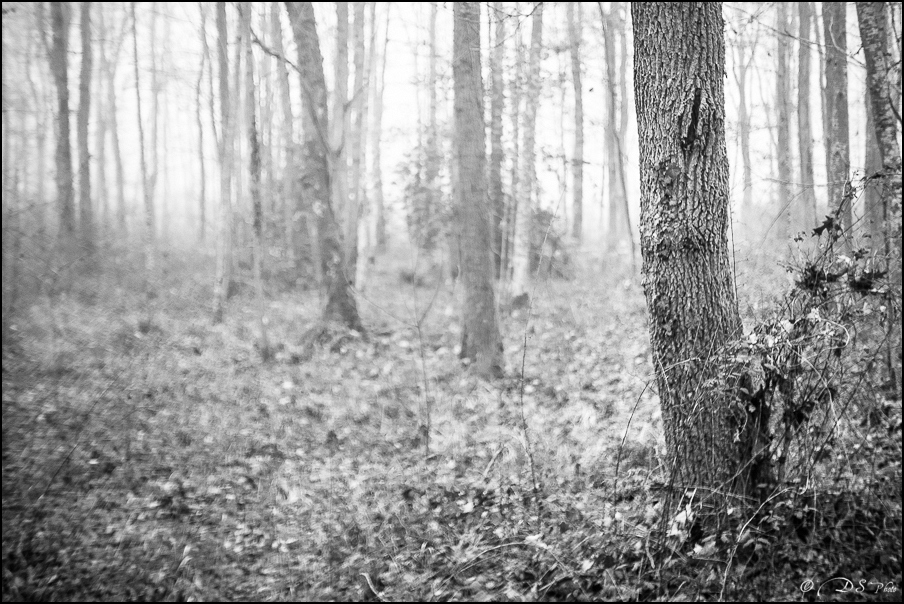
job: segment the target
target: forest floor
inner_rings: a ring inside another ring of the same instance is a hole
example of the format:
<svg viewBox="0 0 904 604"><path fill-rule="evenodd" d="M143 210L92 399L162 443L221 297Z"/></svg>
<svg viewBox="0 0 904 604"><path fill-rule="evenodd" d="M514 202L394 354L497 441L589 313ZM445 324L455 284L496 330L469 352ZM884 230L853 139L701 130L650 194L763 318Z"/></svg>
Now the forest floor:
<svg viewBox="0 0 904 604"><path fill-rule="evenodd" d="M795 546L772 558L772 576L751 575L751 557L713 561L706 549L673 548L671 574L664 580L661 548L651 548L650 533L660 522L662 437L652 373L644 300L638 279L600 278L582 268L572 281L544 280L536 285L532 308L504 313L506 377L492 384L471 377L457 358L458 316L453 286L400 252L379 263L359 301L367 333L331 329L316 347L301 345L319 313L317 292L268 291L269 336L278 353L265 364L255 347L256 321L253 287L239 288L221 325L210 324L210 260L172 259L155 297L152 329L136 332L143 300L135 277L124 264L102 276L83 276L21 308L3 348L3 600L652 600L740 599L752 594L775 599L803 599L802 581L849 571L822 544ZM898 570L886 579L900 584L900 551L885 567Z"/></svg>

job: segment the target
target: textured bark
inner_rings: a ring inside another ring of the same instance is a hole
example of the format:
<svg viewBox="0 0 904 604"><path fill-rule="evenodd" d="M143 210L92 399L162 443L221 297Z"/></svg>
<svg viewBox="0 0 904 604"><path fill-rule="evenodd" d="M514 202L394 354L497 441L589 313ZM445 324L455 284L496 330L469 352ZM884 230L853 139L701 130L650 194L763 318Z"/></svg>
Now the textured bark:
<svg viewBox="0 0 904 604"><path fill-rule="evenodd" d="M363 330L356 304L346 274L340 233L331 203L330 172L328 162L329 147L327 137L329 130L326 88L323 69L323 62L316 27L313 5L309 2L287 2L286 4L297 48L299 72L303 94L302 130L304 138L299 164L296 168L301 196L311 201L316 217L324 280L327 291L327 302L322 315L325 321L337 321L353 329Z"/></svg>
<svg viewBox="0 0 904 604"><path fill-rule="evenodd" d="M829 188L829 209L835 209L845 200L845 190L849 179L850 157L849 127L847 89L847 59L845 2L824 2L823 13L826 53L825 65L826 115L826 130L825 134ZM844 229L850 229L852 225L852 213L850 203L846 203L841 214Z"/></svg>
<svg viewBox="0 0 904 604"><path fill-rule="evenodd" d="M218 142L218 152L220 167L220 200L218 216L218 239L214 288L214 301L213 322L218 323L223 320L226 298L230 280L232 248L231 224L232 220L231 187L231 175L233 150L232 131L232 115L229 82L230 72L228 62L228 36L226 18L226 2L217 2L216 9L218 73L220 104L220 136Z"/></svg>
<svg viewBox="0 0 904 604"><path fill-rule="evenodd" d="M81 2L81 19L80 27L81 39L81 63L79 91L79 107L77 121L77 137L79 153L79 206L81 241L82 247L90 254L94 247L94 224L91 191L89 136L89 128L91 97L91 80L93 59L91 41L91 2Z"/></svg>
<svg viewBox="0 0 904 604"><path fill-rule="evenodd" d="M583 120L583 96L581 72L581 57L580 50L581 42L582 20L581 3L569 2L567 9L568 26L571 45L572 78L575 98L575 107L574 111L575 129L573 160L573 217L572 236L580 242L582 236L583 218L583 147L584 143Z"/></svg>
<svg viewBox="0 0 904 604"><path fill-rule="evenodd" d="M527 296L530 273L530 241L533 206L532 202L535 164L535 143L537 114L541 84L539 71L542 50L543 4L538 4L533 8L531 42L524 119L522 126L523 136L521 168L517 205L515 211L515 227L513 257L513 274L511 292L513 298Z"/></svg>
<svg viewBox="0 0 904 604"><path fill-rule="evenodd" d="M787 239L790 233L790 217L792 166L790 129L791 101L789 66L791 53L788 20L788 3L781 2L776 5L776 30L777 54L776 86L777 139L776 158L778 169L777 179L778 199L778 218L776 232L780 239Z"/></svg>
<svg viewBox="0 0 904 604"><path fill-rule="evenodd" d="M800 162L800 181L803 187L803 192L800 204L802 209L798 214L800 220L795 220L794 229L806 229L816 225L817 216L814 183L813 148L814 143L810 115L810 38L813 10L810 2L799 2L799 32L798 97L797 115L798 119L798 142Z"/></svg>
<svg viewBox="0 0 904 604"><path fill-rule="evenodd" d="M884 214L883 227L885 235L885 253L888 258L894 303L888 306L898 309L889 324L889 357L888 362L891 381L900 397L902 378L902 343L900 321L900 311L902 276L901 262L902 256L902 163L901 152L897 139L897 123L890 81L888 23L883 2L857 2L856 6L863 48L866 59L868 88L876 139L881 156L882 168L879 180L880 202Z"/></svg>
<svg viewBox="0 0 904 604"><path fill-rule="evenodd" d="M752 440L757 434L755 418L736 417L738 407L711 384L719 378L719 368L713 357L718 350L741 331L727 241L729 195L728 166L724 128L724 52L723 23L720 3L634 3L632 8L635 46L635 88L640 144L641 180L641 239L645 291L650 319L651 340L667 445L676 476L684 485L743 492L757 480L751 476Z"/></svg>
<svg viewBox="0 0 904 604"><path fill-rule="evenodd" d="M68 25L64 11L64 2L50 2L52 37L52 46L50 54L50 63L57 91L57 128L56 132L57 140L55 159L58 215L60 224L60 233L67 238L75 233L74 200L70 130L68 75Z"/></svg>
<svg viewBox="0 0 904 604"><path fill-rule="evenodd" d="M455 129L454 142L456 165L454 185L459 235L462 245L462 279L464 290L461 357L469 359L478 375L488 378L502 375L502 344L496 319L493 285L493 263L491 249L490 210L486 177L484 114L480 51L480 24L478 3L456 2L454 6L454 55L453 66Z"/></svg>
<svg viewBox="0 0 904 604"><path fill-rule="evenodd" d="M496 275L501 277L503 236L502 225L505 204L502 179L504 152L502 140L503 132L502 120L504 109L504 81L503 77L504 45L506 37L505 28L505 17L502 11L502 2L493 2L493 12L495 19L494 44L490 54L491 101L490 120L490 139L489 184L490 206L492 210L492 240Z"/></svg>

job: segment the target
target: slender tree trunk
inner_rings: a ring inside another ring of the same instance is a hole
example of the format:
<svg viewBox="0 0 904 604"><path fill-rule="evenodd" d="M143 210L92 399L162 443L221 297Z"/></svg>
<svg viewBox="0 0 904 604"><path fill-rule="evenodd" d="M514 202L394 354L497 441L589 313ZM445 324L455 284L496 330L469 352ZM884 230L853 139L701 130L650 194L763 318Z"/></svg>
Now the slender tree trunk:
<svg viewBox="0 0 904 604"><path fill-rule="evenodd" d="M288 70L284 62L278 60L276 64L277 78L282 116L281 130L283 134L284 161L281 167L281 177L283 188L283 203L284 241L290 266L294 268L297 266L297 246L295 241L296 233L295 225L296 217L302 215L302 207L296 191L293 171L296 165L296 146L294 128L294 116L292 110ZM271 34L274 50L280 57L285 55L278 3L271 3ZM317 259L313 264L315 273L320 284L321 261ZM320 252L315 239L310 248L316 252ZM305 217L306 224L312 222L312 217Z"/></svg>
<svg viewBox="0 0 904 604"><path fill-rule="evenodd" d="M493 2L493 11L495 15L495 25L494 44L490 53L491 100L490 137L489 188L491 213L492 241L496 277L501 277L504 237L502 231L502 223L505 204L502 179L504 152L502 140L503 134L502 118L504 110L504 86L503 71L505 34L505 17L502 11L502 2Z"/></svg>
<svg viewBox="0 0 904 604"><path fill-rule="evenodd" d="M794 229L815 227L817 217L816 200L814 185L813 146L814 144L810 116L810 38L812 18L812 7L810 2L798 2L799 16L799 52L798 75L798 142L800 158L800 180L803 188L801 220L795 222Z"/></svg>
<svg viewBox="0 0 904 604"><path fill-rule="evenodd" d="M195 88L196 103L195 108L196 123L198 130L198 147L200 174L199 209L199 224L198 241L204 243L206 234L206 171L204 137L204 131L202 117L202 95L201 91L207 55L203 52ZM205 6L201 5L201 36L206 38L206 13Z"/></svg>
<svg viewBox="0 0 904 604"><path fill-rule="evenodd" d="M515 30L513 37L513 46L515 58L515 69L510 85L512 99L511 104L512 142L513 151L511 155L510 192L509 201L506 205L503 217L503 256L502 260L503 282L507 282L513 272L513 258L518 200L517 194L520 190L519 176L521 169L521 155L520 151L521 133L521 113L524 57L521 29L520 24ZM517 13L520 9L520 4L516 2L515 7Z"/></svg>
<svg viewBox="0 0 904 604"><path fill-rule="evenodd" d="M823 2L823 8L826 54L825 77L827 130L825 134L827 158L827 169L829 185L829 208L838 208L842 203L841 214L842 224L847 231L852 228L852 210L849 197L846 193L850 174L849 128L847 86L846 2Z"/></svg>
<svg viewBox="0 0 904 604"><path fill-rule="evenodd" d="M622 243L631 234L625 228L627 217L625 213L626 203L620 175L620 144L619 125L615 43L614 37L615 21L614 16L611 12L603 17L603 31L606 60L606 137L605 141L609 208L608 248L610 253L616 253Z"/></svg>
<svg viewBox="0 0 904 604"><path fill-rule="evenodd" d="M108 55L110 50L107 46L106 41L108 34L104 17L105 12L101 6L97 12L96 26L99 62L97 70L97 77L93 80L95 103L94 102L96 126L95 131L95 156L96 175L95 184L97 203L97 213L96 222L101 225L101 229L105 232L109 222L109 207L106 168L106 134L108 129L107 110L105 106L104 78L108 71Z"/></svg>
<svg viewBox="0 0 904 604"><path fill-rule="evenodd" d="M344 240L345 244L346 272L353 285L356 283L358 258L358 232L363 204L362 186L363 182L362 176L364 163L364 147L366 122L364 116L366 93L364 29L365 13L365 2L353 2L353 59L355 72L352 102L352 126L346 139L351 156L351 165L349 191L350 195L346 207Z"/></svg>
<svg viewBox="0 0 904 604"><path fill-rule="evenodd" d="M327 136L329 125L323 64L316 27L313 6L311 2L287 2L286 5L296 42L304 105L302 125L304 140L298 173L302 195L311 200L318 220L318 231L324 268L324 277L327 290L327 303L323 312L324 321L336 320L353 329L363 330L356 304L346 275L341 236L330 201L330 172L328 162L329 146Z"/></svg>
<svg viewBox="0 0 904 604"><path fill-rule="evenodd" d="M469 359L478 375L487 378L502 376L502 345L496 318L493 284L493 267L491 233L491 210L486 179L486 168L483 89L481 74L479 4L471 2L455 2L454 7L454 54L453 69L454 91L456 179L454 183L456 211L462 248L462 281L464 288L461 357Z"/></svg>
<svg viewBox="0 0 904 604"><path fill-rule="evenodd" d="M60 233L65 240L69 238L75 233L75 223L73 195L73 179L70 134L68 75L68 21L66 17L64 2L51 2L50 7L52 34L52 45L50 57L51 69L57 89L57 112L56 183Z"/></svg>
<svg viewBox="0 0 904 604"><path fill-rule="evenodd" d="M635 46L635 85L641 160L641 243L644 265L644 285L650 317L651 339L667 446L679 486L707 488L707 492L752 492L762 475L754 453L756 440L768 425L766 412L737 411L710 383L720 377L714 354L721 346L742 332L736 300L727 241L729 191L727 155L724 130L724 29L720 3L634 3L632 8Z"/></svg>
<svg viewBox="0 0 904 604"><path fill-rule="evenodd" d="M79 107L77 121L77 135L79 151L79 194L80 226L82 247L89 255L93 253L94 241L93 209L92 205L91 192L89 138L89 128L91 93L92 58L91 37L91 2L81 2L81 52L82 56L79 92Z"/></svg>
<svg viewBox="0 0 904 604"><path fill-rule="evenodd" d="M372 129L372 179L374 191L373 198L375 233L374 239L378 250L384 251L386 247L386 224L381 161L383 98L387 57L391 5L386 5L386 25L383 49L380 58L380 75L374 86L374 113Z"/></svg>
<svg viewBox="0 0 904 604"><path fill-rule="evenodd" d="M149 329L152 323L152 307L151 303L153 294L151 282L153 278L155 267L154 228L154 213L153 202L149 185L147 164L145 150L145 140L140 89L140 73L138 56L137 23L135 2L131 2L133 56L135 72L135 84L140 165L140 169L144 206L145 227L144 232L144 269L145 317L139 325L139 330L145 332Z"/></svg>
<svg viewBox="0 0 904 604"><path fill-rule="evenodd" d="M532 200L534 179L536 122L541 84L539 71L542 48L543 4L537 4L533 9L531 43L529 59L526 105L523 128L523 158L519 180L520 188L515 220L515 236L513 258L512 298L527 299L530 273L530 249L533 205Z"/></svg>
<svg viewBox="0 0 904 604"><path fill-rule="evenodd" d="M574 88L575 102L574 114L575 130L573 160L573 226L572 235L576 241L580 241L582 237L583 217L583 147L584 143L583 120L583 92L581 78L581 36L583 20L582 19L581 3L569 2L567 9L568 27L571 44L572 79Z"/></svg>
<svg viewBox="0 0 904 604"><path fill-rule="evenodd" d="M231 183L232 158L233 152L231 107L229 86L228 39L225 2L216 2L216 21L218 36L218 52L220 107L221 120L218 150L220 165L220 209L218 213L218 238L214 295L213 323L222 323L230 278L232 248L231 224L232 220Z"/></svg>
<svg viewBox="0 0 904 604"><path fill-rule="evenodd" d="M258 306L259 339L258 343L259 351L264 361L270 360L271 355L266 326L266 301L263 288L264 254L265 246L263 224L263 207L261 191L262 167L260 142L256 119L257 100L255 94L254 69L251 35L251 2L241 2L242 26L244 30L245 60L246 121L249 144L249 177L254 235L254 260L253 267Z"/></svg>
<svg viewBox="0 0 904 604"><path fill-rule="evenodd" d="M347 238L350 200L348 178L348 159L350 136L350 114L348 110L348 95L349 61L348 48L349 28L348 2L336 2L338 24L336 36L336 56L334 68L333 117L332 127L333 167L331 182L333 206L336 216L341 217L341 231ZM348 259L347 243L343 245L343 256ZM348 264L344 269L347 273Z"/></svg>
<svg viewBox="0 0 904 604"><path fill-rule="evenodd" d="M786 240L790 234L790 215L792 168L790 131L791 97L789 72L790 52L788 17L788 3L780 2L776 7L777 68L776 72L777 138L776 160L778 167L778 199L779 217L777 225L777 235L782 240Z"/></svg>
<svg viewBox="0 0 904 604"><path fill-rule="evenodd" d="M741 152L743 168L743 191L742 214L745 220L752 216L753 197L752 166L750 148L750 118L747 103L747 76L750 64L755 54L755 48L751 49L750 57L747 58L743 45L737 51L735 78L738 85L739 102L738 113Z"/></svg>
<svg viewBox="0 0 904 604"><path fill-rule="evenodd" d="M359 187L360 195L360 213L358 242L359 256L363 261L359 260L357 264L356 284L360 292L364 290L370 268L375 262L376 234L376 227L374 223L375 214L372 197L368 194L367 180L363 176L368 169L367 154L367 148L369 144L368 129L369 124L368 117L372 84L375 86L377 20L376 19L376 2L369 2L371 28L369 46L367 53L364 82L364 88L359 92L363 96L362 105L362 132L360 132L359 157L361 174Z"/></svg>

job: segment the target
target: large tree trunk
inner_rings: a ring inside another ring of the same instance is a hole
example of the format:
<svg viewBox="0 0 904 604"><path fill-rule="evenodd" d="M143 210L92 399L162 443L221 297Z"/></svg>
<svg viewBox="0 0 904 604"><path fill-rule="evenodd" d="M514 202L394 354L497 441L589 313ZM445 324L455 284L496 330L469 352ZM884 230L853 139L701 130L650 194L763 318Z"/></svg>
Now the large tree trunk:
<svg viewBox="0 0 904 604"><path fill-rule="evenodd" d="M50 63L57 91L57 142L55 158L56 164L56 184L60 234L66 238L71 237L75 231L75 223L73 193L73 181L70 133L68 74L68 23L66 18L64 2L50 2L52 37L52 46L50 56Z"/></svg>
<svg viewBox="0 0 904 604"><path fill-rule="evenodd" d="M454 143L456 163L455 200L462 259L461 275L464 288L461 358L469 358L476 372L483 377L496 377L502 374L502 344L496 319L493 285L493 268L490 220L491 208L489 203L486 175L483 87L481 75L479 4L470 2L455 2L454 7L454 57L453 66L455 129Z"/></svg>
<svg viewBox="0 0 904 604"><path fill-rule="evenodd" d="M221 120L218 152L220 167L220 200L218 216L218 239L214 288L214 300L213 323L222 323L230 279L232 248L232 232L231 176L233 151L231 105L229 82L230 73L228 62L228 38L225 2L217 2L216 8L220 109Z"/></svg>
<svg viewBox="0 0 904 604"><path fill-rule="evenodd" d="M305 198L310 199L317 217L325 284L327 289L327 303L323 312L323 319L338 321L353 329L363 330L358 313L356 302L346 275L341 239L330 200L331 187L328 160L329 147L327 139L329 124L323 64L316 27L313 6L311 2L287 2L286 5L297 46L298 60L304 105L302 124L304 139L298 172L301 193Z"/></svg>
<svg viewBox="0 0 904 604"><path fill-rule="evenodd" d="M581 241L583 222L583 147L584 142L583 121L583 95L581 73L581 56L580 52L582 27L583 23L580 3L569 2L567 8L568 27L571 44L572 77L574 89L575 101L574 117L575 123L575 133L573 159L573 218L572 235L577 241Z"/></svg>
<svg viewBox="0 0 904 604"><path fill-rule="evenodd" d="M798 213L799 220L795 220L794 229L815 227L817 218L816 199L814 185L813 144L814 145L810 116L810 36L813 12L811 2L798 2L799 14L799 52L798 75L798 105L797 109L798 125L798 142L800 158L800 180L803 187L803 194L801 202L802 211Z"/></svg>
<svg viewBox="0 0 904 604"><path fill-rule="evenodd" d="M842 223L846 231L852 227L852 209L845 192L849 177L850 168L848 102L847 93L846 2L824 2L823 13L826 52L825 66L826 114L826 130L825 134L829 188L829 208L833 209L844 203L841 213Z"/></svg>
<svg viewBox="0 0 904 604"><path fill-rule="evenodd" d="M790 216L792 168L790 130L791 98L789 70L790 54L790 45L788 29L788 4L780 1L776 8L776 30L777 54L776 87L777 137L776 159L778 168L778 217L776 233L783 242L790 236Z"/></svg>
<svg viewBox="0 0 904 604"><path fill-rule="evenodd" d="M91 195L89 136L89 128L91 93L92 58L91 37L91 2L81 2L81 51L82 55L79 91L79 107L77 121L77 134L79 153L79 201L81 240L83 248L90 254L94 246L94 240L93 209Z"/></svg>
<svg viewBox="0 0 904 604"><path fill-rule="evenodd" d="M532 202L535 164L535 142L537 114L541 84L539 71L542 48L543 4L537 4L533 9L531 43L529 59L527 90L524 119L521 170L517 206L515 212L515 228L513 258L513 273L511 293L513 298L527 298L530 273L530 248L533 206Z"/></svg>
<svg viewBox="0 0 904 604"><path fill-rule="evenodd" d="M902 276L901 268L902 250L901 212L902 194L902 160L897 138L897 121L894 112L894 101L890 87L890 75L888 34L884 3L874 2L857 2L856 6L866 63L870 105L875 131L875 136L881 156L882 168L879 178L880 203L884 215L885 253L888 258L892 289L891 295L895 303L888 305L900 311ZM901 342L900 313L889 322L889 350L895 350L889 355L890 377L899 397L901 385Z"/></svg>
<svg viewBox="0 0 904 604"><path fill-rule="evenodd" d="M494 45L490 54L491 102L490 135L489 188L491 213L492 241L496 275L501 276L504 237L502 231L502 223L505 205L502 178L504 152L502 140L503 132L502 118L504 109L504 89L503 70L505 34L505 17L502 11L502 2L493 2L495 22Z"/></svg>
<svg viewBox="0 0 904 604"><path fill-rule="evenodd" d="M724 130L724 53L723 22L720 3L634 3L632 8L635 46L635 88L640 146L641 182L641 241L645 291L650 319L651 339L667 447L679 485L707 488L708 492L746 491L755 485L752 440L758 436L758 417L736 417L735 406L710 385L720 376L714 354L741 331L727 241L729 214L729 173Z"/></svg>

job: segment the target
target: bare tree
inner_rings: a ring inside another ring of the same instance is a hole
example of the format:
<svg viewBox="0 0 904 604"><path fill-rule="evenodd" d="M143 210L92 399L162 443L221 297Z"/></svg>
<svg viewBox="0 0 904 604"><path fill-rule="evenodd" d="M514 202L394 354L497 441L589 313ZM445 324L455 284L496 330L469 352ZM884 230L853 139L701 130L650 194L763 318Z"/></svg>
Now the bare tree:
<svg viewBox="0 0 904 604"><path fill-rule="evenodd" d="M231 232L232 213L231 194L231 174L233 157L232 118L229 86L228 41L225 2L216 2L216 21L218 41L219 90L221 123L218 150L220 169L220 206L218 214L218 238L214 295L213 323L222 323L230 278L232 249Z"/></svg>
<svg viewBox="0 0 904 604"><path fill-rule="evenodd" d="M650 319L651 340L668 451L679 483L703 487L710 492L745 492L754 490L760 475L753 445L766 424L760 410L744 412L747 417L736 417L732 406L706 384L719 374L712 354L741 331L727 242L729 189L724 127L724 28L720 3L634 3L632 8L635 45L635 85L641 160L641 243L644 265L644 285Z"/></svg>
<svg viewBox="0 0 904 604"><path fill-rule="evenodd" d="M777 233L780 238L787 239L790 233L790 215L792 170L790 127L791 99L790 82L790 45L788 29L788 4L780 1L776 6L776 39L777 47L776 90L777 140L776 159L778 167L777 181L779 217Z"/></svg>
<svg viewBox="0 0 904 604"><path fill-rule="evenodd" d="M506 37L505 28L505 17L502 11L502 2L494 2L495 26L493 46L490 53L491 104L490 115L490 131L489 190L492 221L492 240L496 275L501 275L504 236L502 232L502 224L505 202L503 190L502 173L504 157L503 143L504 81L503 76L504 46Z"/></svg>
<svg viewBox="0 0 904 604"><path fill-rule="evenodd" d="M845 191L848 185L850 165L850 153L847 82L846 2L823 2L823 15L826 52L825 66L826 114L825 133L829 190L829 207L834 208L844 203L841 214L843 226L847 229L852 228L852 208Z"/></svg>
<svg viewBox="0 0 904 604"><path fill-rule="evenodd" d="M94 249L94 238L93 211L91 195L89 136L89 127L91 96L92 57L91 34L91 2L81 2L81 69L79 89L79 107L77 121L77 134L79 153L79 204L81 239L83 248L89 253Z"/></svg>
<svg viewBox="0 0 904 604"><path fill-rule="evenodd" d="M797 109L798 125L798 148L800 159L800 180L803 187L802 212L800 212L800 220L796 221L795 227L810 227L815 225L817 217L816 199L814 186L813 139L810 115L810 38L813 12L811 2L798 2L799 22L798 101Z"/></svg>
<svg viewBox="0 0 904 604"><path fill-rule="evenodd" d="M519 185L518 203L515 213L515 231L513 257L513 274L511 292L513 298L526 299L528 295L528 289L530 269L530 248L533 205L532 201L534 180L536 121L541 87L540 72L540 62L543 42L542 35L544 4L535 4L532 19L532 29L528 73L527 92L524 115L521 172L519 176Z"/></svg>
<svg viewBox="0 0 904 604"><path fill-rule="evenodd" d="M140 87L140 74L138 54L137 20L135 2L131 2L133 57L135 72L135 84L137 119L139 142L140 171L144 206L145 227L144 232L144 282L146 311L144 320L139 326L140 330L145 331L150 328L152 321L152 309L151 302L153 293L151 287L151 281L155 267L154 224L154 210L149 181L145 149L145 137L144 133Z"/></svg>
<svg viewBox="0 0 904 604"><path fill-rule="evenodd" d="M573 226L572 235L577 241L581 241L583 220L583 148L584 142L583 119L583 94L581 72L581 35L583 22L582 18L581 3L569 2L567 8L568 27L571 46L572 80L574 87L574 99L575 107L574 112L575 128L574 149L572 162L573 166Z"/></svg>
<svg viewBox="0 0 904 604"><path fill-rule="evenodd" d="M317 217L324 277L327 293L327 302L323 312L323 319L338 321L351 328L359 330L363 328L345 271L345 264L341 239L331 203L331 188L328 155L330 151L327 136L329 125L323 64L312 3L308 2L287 2L286 5L297 46L299 73L303 92L305 109L302 114L302 128L304 140L298 173L302 195L311 200Z"/></svg>
<svg viewBox="0 0 904 604"><path fill-rule="evenodd" d="M454 183L456 210L462 257L462 279L464 290L461 357L471 361L476 372L483 377L496 377L502 374L502 346L495 313L490 213L486 175L484 114L480 51L480 24L478 3L456 2L454 6L454 53L453 68L454 90L456 179Z"/></svg>
<svg viewBox="0 0 904 604"><path fill-rule="evenodd" d="M57 202L61 234L66 237L73 235L75 231L73 192L72 155L70 137L68 74L68 22L65 5L61 2L50 2L52 37L52 46L50 52L50 63L57 91L57 120L56 174Z"/></svg>

